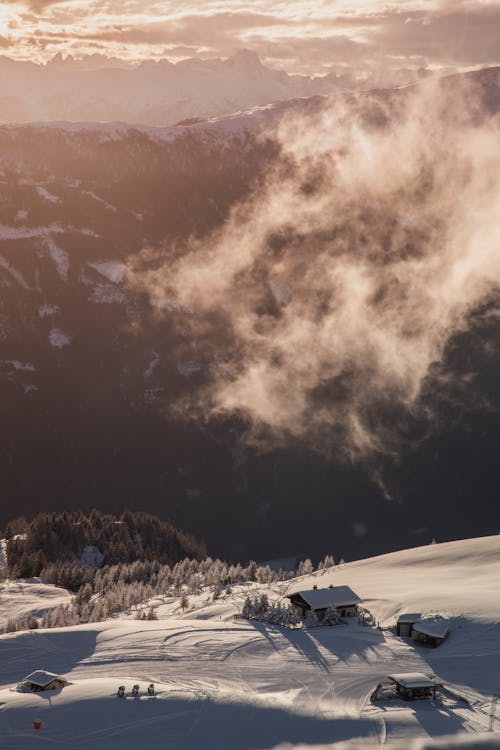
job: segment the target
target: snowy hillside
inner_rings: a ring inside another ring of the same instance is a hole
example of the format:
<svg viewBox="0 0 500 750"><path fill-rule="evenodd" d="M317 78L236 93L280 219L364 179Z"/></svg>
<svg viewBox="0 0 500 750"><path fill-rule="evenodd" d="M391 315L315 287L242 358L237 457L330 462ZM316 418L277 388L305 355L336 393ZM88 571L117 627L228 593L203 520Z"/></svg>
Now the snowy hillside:
<svg viewBox="0 0 500 750"><path fill-rule="evenodd" d="M17 581L7 580L0 583L0 632L5 629L8 620L22 618L30 614L36 617L42 617L44 613L70 601L72 596L64 589L51 585L47 585L36 579L28 581Z"/></svg>
<svg viewBox="0 0 500 750"><path fill-rule="evenodd" d="M182 613L178 599L153 600L158 621L138 621L133 612L105 622L61 629L0 636L0 735L12 750L49 745L101 749L136 747L229 750L247 750L386 746L410 748L416 739L420 748L447 736L465 736L478 748L487 728L491 692L497 691L500 666L500 535L419 548L352 563L283 584L241 584L215 602L209 590L190 598L189 610ZM283 629L262 622L234 619L248 593L267 593L271 600L310 585L351 585L383 626L393 625L397 614L403 611L437 612L451 618L451 634L442 646L434 650L396 636L393 631L359 624L356 617L341 625L300 630ZM467 702L448 696L440 702L425 701L370 704L368 697L381 678L395 672L434 673ZM13 686L28 673L41 667L63 675L72 683L62 691L34 694L12 692ZM484 747L499 746L499 720ZM126 697L118 698L115 693L120 683L126 687ZM145 689L153 681L157 695L148 697ZM131 688L138 683L141 695L132 698ZM31 726L35 718L43 722L40 731Z"/></svg>

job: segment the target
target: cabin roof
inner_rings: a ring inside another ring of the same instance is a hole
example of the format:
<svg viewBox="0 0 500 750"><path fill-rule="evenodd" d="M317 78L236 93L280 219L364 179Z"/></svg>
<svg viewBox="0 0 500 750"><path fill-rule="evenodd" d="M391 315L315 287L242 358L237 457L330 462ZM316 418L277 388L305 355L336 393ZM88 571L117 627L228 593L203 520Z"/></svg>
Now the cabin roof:
<svg viewBox="0 0 500 750"><path fill-rule="evenodd" d="M57 679L66 682L64 678L59 675L42 670L37 670L32 673L23 679L23 682L32 684L36 685L40 687L45 687L51 683L55 679Z"/></svg>
<svg viewBox="0 0 500 750"><path fill-rule="evenodd" d="M440 687L442 684L437 678L433 677L432 678L422 673L413 672L415 673L402 673L390 675L387 678L404 687L411 688Z"/></svg>
<svg viewBox="0 0 500 750"><path fill-rule="evenodd" d="M330 588L303 590L299 590L286 595L286 598L291 598L296 595L300 595L309 606L313 609L321 609L329 606L333 606L337 607L354 605L360 603L361 599L354 593L350 587L345 586L337 586Z"/></svg>
<svg viewBox="0 0 500 750"><path fill-rule="evenodd" d="M418 621L419 621L421 617L421 613L403 613L398 616L397 623L404 623L413 624Z"/></svg>
<svg viewBox="0 0 500 750"><path fill-rule="evenodd" d="M449 620L439 616L425 618L413 625L413 630L424 635L436 638L445 638L449 631Z"/></svg>

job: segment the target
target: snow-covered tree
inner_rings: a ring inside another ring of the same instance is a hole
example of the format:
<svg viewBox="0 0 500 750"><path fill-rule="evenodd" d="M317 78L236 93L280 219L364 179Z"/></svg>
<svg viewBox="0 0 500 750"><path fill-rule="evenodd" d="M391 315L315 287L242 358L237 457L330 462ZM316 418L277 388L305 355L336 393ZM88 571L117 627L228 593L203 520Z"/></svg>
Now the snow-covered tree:
<svg viewBox="0 0 500 750"><path fill-rule="evenodd" d="M314 571L314 567L310 559L308 558L299 563L297 571L297 576L301 576L309 574Z"/></svg>
<svg viewBox="0 0 500 750"><path fill-rule="evenodd" d="M317 569L320 570L324 570L334 566L335 562L333 556L329 555L326 555L324 559L319 562Z"/></svg>
<svg viewBox="0 0 500 750"><path fill-rule="evenodd" d="M245 618L250 619L254 614L254 608L253 603L250 597L248 596L247 596L244 603L242 611L242 616Z"/></svg>
<svg viewBox="0 0 500 750"><path fill-rule="evenodd" d="M322 625L335 625L340 622L340 618L337 610L334 605L329 605L323 616L322 621Z"/></svg>

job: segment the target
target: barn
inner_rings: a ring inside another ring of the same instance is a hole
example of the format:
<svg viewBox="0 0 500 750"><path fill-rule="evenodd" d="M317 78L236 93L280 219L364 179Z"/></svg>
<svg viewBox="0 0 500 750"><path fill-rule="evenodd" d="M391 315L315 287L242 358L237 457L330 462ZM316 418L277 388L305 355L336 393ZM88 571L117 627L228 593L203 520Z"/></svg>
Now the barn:
<svg viewBox="0 0 500 750"><path fill-rule="evenodd" d="M352 590L349 586L344 585L318 589L316 586L309 590L301 590L285 595L297 610L301 616L305 616L307 612L312 610L320 619L329 607L334 607L341 617L356 615L361 599Z"/></svg>
<svg viewBox="0 0 500 750"><path fill-rule="evenodd" d="M30 691L37 692L60 689L65 687L69 684L68 681L59 675L43 670L38 670L25 677L18 685L18 690L25 692Z"/></svg>

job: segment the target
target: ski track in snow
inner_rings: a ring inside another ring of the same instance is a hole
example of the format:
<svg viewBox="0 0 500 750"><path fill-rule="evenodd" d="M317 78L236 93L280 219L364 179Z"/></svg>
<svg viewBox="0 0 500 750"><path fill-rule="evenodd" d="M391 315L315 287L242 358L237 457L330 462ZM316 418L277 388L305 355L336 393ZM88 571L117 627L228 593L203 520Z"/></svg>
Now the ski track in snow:
<svg viewBox="0 0 500 750"><path fill-rule="evenodd" d="M234 587L232 593L213 601L204 593L190 597L192 610L181 614L178 599L156 597L152 602L159 620L139 622L130 612L100 623L0 636L0 720L0 735L13 750L44 746L128 750L137 746L189 750L254 750L267 748L324 747L349 740L351 747L386 746L410 748L413 739L429 740L447 735L484 732L488 726L489 698L500 669L500 598L494 594L500 579L500 536L431 546L345 565L283 585L248 584ZM233 620L246 596L265 591L272 601L288 589L307 588L312 585L351 584L386 628L400 611L435 609L440 597L443 614L451 615L452 633L439 649L429 649L396 636L393 632L359 624L357 618L348 618L347 624L309 629L286 629L257 621ZM470 704L456 700L370 703L369 696L380 680L390 673L414 671L437 674ZM41 667L68 675L72 685L51 695L11 693L9 689L28 672ZM156 685L157 697L130 698L131 684L140 683L142 694L151 680ZM44 722L43 731L36 736L30 725L36 713ZM115 696L118 684L126 685L128 698L119 699ZM431 588L423 573L431 565L433 571Z"/></svg>

